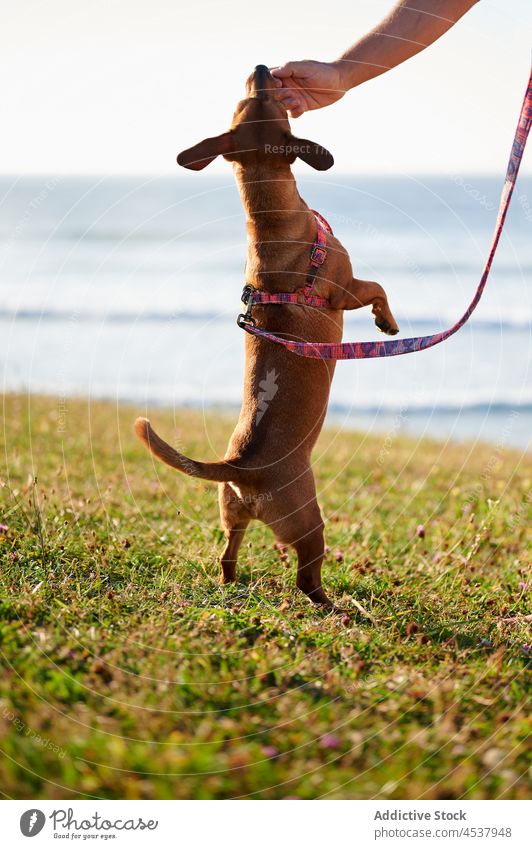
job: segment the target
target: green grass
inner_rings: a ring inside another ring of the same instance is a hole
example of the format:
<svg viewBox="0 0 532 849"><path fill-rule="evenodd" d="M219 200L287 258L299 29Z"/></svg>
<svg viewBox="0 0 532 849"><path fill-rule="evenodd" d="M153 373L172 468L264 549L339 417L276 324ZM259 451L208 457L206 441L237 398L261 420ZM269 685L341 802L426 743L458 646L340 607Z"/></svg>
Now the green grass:
<svg viewBox="0 0 532 849"><path fill-rule="evenodd" d="M5 398L0 499L0 609L0 730L1 736L0 787L5 796L19 798L316 798L529 798L528 665L530 661L530 548L532 458L500 447L442 445L435 442L324 432L315 451L315 467L329 548L324 570L325 586L338 603L353 610L352 617L321 614L294 588L295 557L283 560L264 526L251 526L242 551L237 585L222 587L217 560L221 549L215 486L190 480L154 461L134 439L131 425L139 409L69 400L65 412L57 400L9 396ZM200 460L222 453L232 422L218 416L156 410L151 416L159 431Z"/></svg>

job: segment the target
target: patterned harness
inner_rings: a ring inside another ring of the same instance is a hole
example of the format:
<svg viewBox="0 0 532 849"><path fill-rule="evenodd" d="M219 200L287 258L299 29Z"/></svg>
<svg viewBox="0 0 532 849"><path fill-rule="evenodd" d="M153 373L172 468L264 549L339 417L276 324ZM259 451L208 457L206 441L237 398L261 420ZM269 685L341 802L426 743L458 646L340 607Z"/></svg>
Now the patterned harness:
<svg viewBox="0 0 532 849"><path fill-rule="evenodd" d="M271 293L257 290L249 284L244 287L242 298L247 310L238 316L237 324L248 333L283 346L292 353L309 358L341 360L373 358L399 355L427 349L446 340L455 333L466 323L478 304L485 287L503 228L532 121L532 71L514 138L490 249L479 284L472 301L463 315L450 329L429 335L402 339L370 342L349 342L331 343L298 341L283 338L258 327L251 314L253 306L260 304L294 304L330 310L330 303L325 299L312 294L313 284L320 267L325 261L327 254L327 234L333 231L319 213L314 212L317 224L317 235L310 252L310 267L304 289L293 293Z"/></svg>
<svg viewBox="0 0 532 849"><path fill-rule="evenodd" d="M247 325L256 326L255 321L251 316L251 309L258 304L293 304L325 309L331 309L329 301L312 293L313 285L319 269L326 259L327 255L327 234L332 234L332 229L326 220L317 211L311 210L315 217L317 226L317 234L310 253L309 262L309 269L306 279L306 286L301 290L290 293L285 292L273 293L255 289L251 284L246 284L243 290L241 300L247 307L246 311L238 316L237 324L245 329Z"/></svg>

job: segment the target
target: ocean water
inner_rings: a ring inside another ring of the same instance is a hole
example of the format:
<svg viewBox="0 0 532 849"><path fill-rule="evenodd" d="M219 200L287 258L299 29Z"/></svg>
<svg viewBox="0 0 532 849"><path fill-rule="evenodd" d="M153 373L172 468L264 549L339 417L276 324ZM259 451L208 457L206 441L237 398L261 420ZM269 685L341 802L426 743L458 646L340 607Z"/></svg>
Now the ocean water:
<svg viewBox="0 0 532 849"><path fill-rule="evenodd" d="M229 167L226 174L184 174L173 177L90 178L42 177L0 179L0 363L3 389L132 401L141 413L152 405L239 408L243 372L243 332L236 327L246 250L244 215ZM532 177L520 178L486 292L470 323L452 339L431 350L397 358L339 363L331 396L329 421L342 426L387 434L399 431L458 440L484 440L527 448L532 431ZM383 283L403 336L418 335L449 327L462 313L478 285L496 216L502 177L345 177L307 172L297 177L301 195L327 218L350 253L356 276ZM344 340L367 340L381 338L367 309L346 314Z"/></svg>

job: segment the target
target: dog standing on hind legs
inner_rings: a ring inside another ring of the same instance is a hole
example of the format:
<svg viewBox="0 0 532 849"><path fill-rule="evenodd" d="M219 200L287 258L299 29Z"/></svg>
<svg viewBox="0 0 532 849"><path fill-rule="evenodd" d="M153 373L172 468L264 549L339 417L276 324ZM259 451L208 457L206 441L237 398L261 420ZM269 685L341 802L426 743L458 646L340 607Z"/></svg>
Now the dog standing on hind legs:
<svg viewBox="0 0 532 849"><path fill-rule="evenodd" d="M292 136L286 110L274 96L274 82L266 66L258 66L246 83L246 98L238 104L229 132L203 141L178 155L178 164L193 170L201 170L220 155L232 163L246 217L248 240L246 282L261 294L289 293L297 298L280 306L258 302L252 309L261 327L284 337L315 342L341 342L344 310L371 305L377 326L389 335L399 332L381 285L353 278L349 257L339 242L329 231L319 270L312 273L312 296L328 301L328 309L314 309L302 284L309 279L309 248L316 247L316 227L323 226L299 195L290 166L298 157L317 170L326 170L334 164L330 153L312 142ZM335 364L332 360L303 359L266 340L245 333L245 376L242 409L223 461L207 463L189 459L162 440L143 417L135 423L136 434L157 458L190 476L218 482L221 520L227 543L221 559L223 582L235 581L238 553L250 520L257 519L269 525L280 543L293 547L297 554L297 585L315 604L335 608L322 586L321 569L324 553L324 525L317 500L310 454L323 425ZM264 382L274 383L265 402Z"/></svg>

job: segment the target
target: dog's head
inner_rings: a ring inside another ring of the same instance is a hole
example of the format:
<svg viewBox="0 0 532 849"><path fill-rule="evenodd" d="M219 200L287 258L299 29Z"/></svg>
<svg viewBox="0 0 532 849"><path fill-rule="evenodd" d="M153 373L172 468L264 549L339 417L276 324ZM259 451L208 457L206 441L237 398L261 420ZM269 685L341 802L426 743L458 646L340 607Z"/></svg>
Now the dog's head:
<svg viewBox="0 0 532 849"><path fill-rule="evenodd" d="M332 155L324 148L311 141L295 137L291 132L286 109L273 95L275 84L274 79L265 65L258 65L248 79L246 85L246 98L237 105L230 130L218 136L205 139L177 156L178 164L192 170L201 170L221 154L227 161L234 161L247 165L259 164L268 162L274 166L294 162L298 157L317 170L328 170L334 163Z"/></svg>

